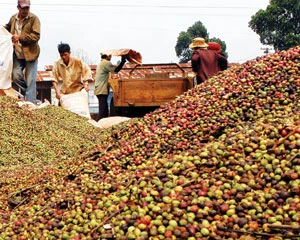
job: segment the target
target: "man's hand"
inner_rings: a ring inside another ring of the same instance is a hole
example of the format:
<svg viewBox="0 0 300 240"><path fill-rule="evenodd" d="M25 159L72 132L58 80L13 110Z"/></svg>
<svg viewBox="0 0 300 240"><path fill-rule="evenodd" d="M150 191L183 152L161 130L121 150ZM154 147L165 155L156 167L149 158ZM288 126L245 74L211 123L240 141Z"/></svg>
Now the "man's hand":
<svg viewBox="0 0 300 240"><path fill-rule="evenodd" d="M20 36L16 34L12 35L12 42L15 43L16 43L20 40Z"/></svg>
<svg viewBox="0 0 300 240"><path fill-rule="evenodd" d="M89 87L88 82L87 80L85 83L84 81L84 87L87 92L89 91Z"/></svg>
<svg viewBox="0 0 300 240"><path fill-rule="evenodd" d="M58 99L62 98L61 97L60 91L56 91L56 98Z"/></svg>

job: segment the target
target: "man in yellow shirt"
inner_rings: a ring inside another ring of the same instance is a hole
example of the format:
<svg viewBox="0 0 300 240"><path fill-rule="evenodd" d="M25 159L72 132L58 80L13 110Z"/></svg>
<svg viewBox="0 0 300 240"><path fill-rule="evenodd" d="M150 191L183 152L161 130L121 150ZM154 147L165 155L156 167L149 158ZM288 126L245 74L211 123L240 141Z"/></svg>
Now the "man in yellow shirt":
<svg viewBox="0 0 300 240"><path fill-rule="evenodd" d="M93 81L92 74L91 70L88 65L78 58L71 56L71 52L69 44L65 43L60 43L58 46L58 50L61 58L55 62L52 71L53 79L52 83L56 93L56 98L59 99L61 98L61 94L69 94L79 92L84 88L88 91L88 83ZM59 91L58 87L58 81L62 81L62 85Z"/></svg>
<svg viewBox="0 0 300 240"><path fill-rule="evenodd" d="M68 110L79 115L86 117L90 119L89 107L88 98L88 83L93 81L92 74L90 67L80 59L76 57L71 56L71 52L69 44L65 43L60 43L58 46L58 50L60 55L60 59L55 62L52 71L52 84L55 90L56 94L56 98L59 99L60 104L63 108ZM59 81L63 81L60 90L58 86Z"/></svg>

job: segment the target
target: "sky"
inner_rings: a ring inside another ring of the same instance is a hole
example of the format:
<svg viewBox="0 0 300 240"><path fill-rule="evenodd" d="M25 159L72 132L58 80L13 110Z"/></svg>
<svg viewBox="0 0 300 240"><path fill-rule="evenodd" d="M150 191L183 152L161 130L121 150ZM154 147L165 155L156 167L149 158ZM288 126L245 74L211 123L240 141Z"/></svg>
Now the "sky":
<svg viewBox="0 0 300 240"><path fill-rule="evenodd" d="M180 59L176 56L175 47L180 32L185 31L197 21L201 21L208 31L210 38L215 37L219 38L227 44L228 61L234 63L241 63L263 55L265 46L260 43L259 37L248 25L251 18L259 9L266 9L270 0L212 0L208 1L196 0L113 0L50 0L31 0L31 6L30 11L38 16L41 22L41 38L39 42L41 49L39 60L39 69L43 70L46 65L52 65L59 57L57 46L60 42L70 43L72 54L82 57L89 64L99 64L101 50L125 48L133 49L141 53L144 63L178 63ZM0 0L0 25L5 25L13 14L17 13L17 0ZM118 61L120 57L113 57L112 62Z"/></svg>

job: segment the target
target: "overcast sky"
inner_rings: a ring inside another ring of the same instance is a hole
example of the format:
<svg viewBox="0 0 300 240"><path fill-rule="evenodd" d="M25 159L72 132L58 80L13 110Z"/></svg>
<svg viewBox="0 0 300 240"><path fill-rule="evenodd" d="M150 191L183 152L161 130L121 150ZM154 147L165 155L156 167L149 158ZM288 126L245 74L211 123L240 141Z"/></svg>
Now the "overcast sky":
<svg viewBox="0 0 300 240"><path fill-rule="evenodd" d="M31 0L31 11L41 19L41 37L40 41L41 53L39 60L39 69L44 69L44 65L51 65L58 58L57 45L60 41L69 43L74 54L80 52L87 60L89 64L98 64L100 60L100 51L104 49L131 48L141 53L144 63L161 63L178 62L175 50L177 39L181 31L185 31L197 21L201 21L207 29L210 37L217 37L226 42L229 62L237 62L241 63L264 54L262 48L267 47L260 44L258 35L253 32L247 25L251 18L259 9L265 9L269 3L269 0L212 0L208 1L196 0L126 0L50 0ZM17 12L17 0L0 0L0 25L6 24L11 16ZM113 57L113 61L120 60Z"/></svg>

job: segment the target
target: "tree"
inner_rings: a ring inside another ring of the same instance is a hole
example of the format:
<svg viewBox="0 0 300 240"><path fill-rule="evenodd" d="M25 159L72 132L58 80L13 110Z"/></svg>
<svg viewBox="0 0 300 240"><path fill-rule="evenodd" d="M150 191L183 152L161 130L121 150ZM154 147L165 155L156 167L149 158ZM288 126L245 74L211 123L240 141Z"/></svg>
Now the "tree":
<svg viewBox="0 0 300 240"><path fill-rule="evenodd" d="M191 58L192 54L192 50L190 48L189 50L189 45L192 41L193 39L197 37L201 37L205 39L208 43L208 41L212 41L220 43L222 51L222 52L225 56L229 56L228 55L225 51L226 51L226 44L218 38L213 38L209 39L209 35L206 28L205 27L202 23L201 21L196 21L192 26L188 28L186 32L183 31L179 34L175 48L176 54L178 58L179 56L179 62L181 63L188 62Z"/></svg>
<svg viewBox="0 0 300 240"><path fill-rule="evenodd" d="M193 23L195 24L188 28L186 32L183 31L179 34L175 48L176 54L179 58L180 63L187 62L191 59L192 53L192 52L189 48L189 44L191 43L194 38L199 37L206 39L208 38L208 35L207 30L200 20L199 22Z"/></svg>
<svg viewBox="0 0 300 240"><path fill-rule="evenodd" d="M300 0L271 0L266 10L259 10L256 14L251 17L251 21L249 23L249 27L260 36L260 42L265 45L269 45L273 46L274 50L285 50L295 46L300 45Z"/></svg>
<svg viewBox="0 0 300 240"><path fill-rule="evenodd" d="M81 49L78 49L74 51L73 55L81 59L81 60L87 64L91 65L92 63L91 59L88 56L87 52L85 50Z"/></svg>

